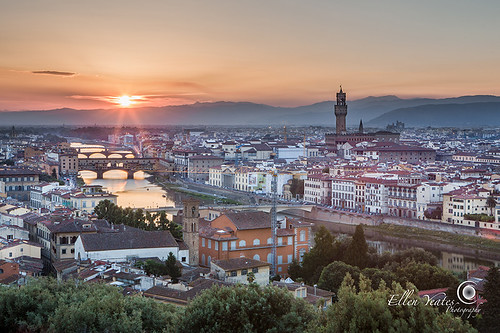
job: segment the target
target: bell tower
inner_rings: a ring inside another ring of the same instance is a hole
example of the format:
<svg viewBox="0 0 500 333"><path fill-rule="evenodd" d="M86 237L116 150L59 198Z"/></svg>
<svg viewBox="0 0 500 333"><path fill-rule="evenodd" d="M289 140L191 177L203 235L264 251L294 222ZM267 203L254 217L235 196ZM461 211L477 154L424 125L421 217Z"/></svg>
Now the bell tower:
<svg viewBox="0 0 500 333"><path fill-rule="evenodd" d="M337 99L334 112L336 117L336 133L337 135L346 134L346 118L347 112L346 95L342 90L342 86L340 86L340 90L336 95L336 99Z"/></svg>
<svg viewBox="0 0 500 333"><path fill-rule="evenodd" d="M183 202L183 215L182 219L183 225L183 239L185 243L189 249L189 264L195 266L199 266L199 201L195 199L184 199Z"/></svg>

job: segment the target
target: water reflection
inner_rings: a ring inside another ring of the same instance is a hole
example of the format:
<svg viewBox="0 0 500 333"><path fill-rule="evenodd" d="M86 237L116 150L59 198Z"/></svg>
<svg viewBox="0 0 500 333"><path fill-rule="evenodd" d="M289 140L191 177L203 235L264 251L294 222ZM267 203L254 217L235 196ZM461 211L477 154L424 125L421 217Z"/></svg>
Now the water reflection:
<svg viewBox="0 0 500 333"><path fill-rule="evenodd" d="M141 171L134 173L134 179L127 179L127 173L119 170L111 170L104 174L105 179L96 179L96 173L91 171L80 171L81 175L87 185L101 185L117 196L117 204L122 207L143 208L153 208L169 206L174 206L174 203L162 188L146 180L147 174Z"/></svg>

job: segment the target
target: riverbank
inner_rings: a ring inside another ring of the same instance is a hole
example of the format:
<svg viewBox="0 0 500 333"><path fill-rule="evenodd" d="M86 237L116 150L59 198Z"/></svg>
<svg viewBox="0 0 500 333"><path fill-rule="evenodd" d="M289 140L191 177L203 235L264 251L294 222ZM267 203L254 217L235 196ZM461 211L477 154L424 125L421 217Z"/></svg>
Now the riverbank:
<svg viewBox="0 0 500 333"><path fill-rule="evenodd" d="M482 237L478 235L468 234L463 234L441 230L431 230L423 228L413 227L401 225L384 223L372 216L365 218L349 216L349 220L344 212L341 214L336 213L327 215L327 212L322 210L320 214L298 211L287 211L286 215L298 218L314 224L313 230L322 225L335 234L345 234L352 235L357 224L363 224L365 231L365 236L369 239L376 241L383 241L398 244L403 248L406 246L419 247L435 251L453 252L472 257L498 261L500 261L500 241Z"/></svg>
<svg viewBox="0 0 500 333"><path fill-rule="evenodd" d="M153 175L149 177L148 176L147 180L161 187L166 191L171 191L184 194L191 197L194 197L206 203L212 204L231 205L243 205L239 201L228 198L210 193L195 190L184 187L182 183L173 183L166 179L162 176L157 175Z"/></svg>
<svg viewBox="0 0 500 333"><path fill-rule="evenodd" d="M442 244L448 244L461 247L465 247L476 250L492 251L496 253L500 254L500 241L486 238L442 231L430 230L419 228L383 223L375 226L371 225L364 226L367 229L375 230L380 233L401 238L406 238L410 237L414 240L421 240L438 242Z"/></svg>

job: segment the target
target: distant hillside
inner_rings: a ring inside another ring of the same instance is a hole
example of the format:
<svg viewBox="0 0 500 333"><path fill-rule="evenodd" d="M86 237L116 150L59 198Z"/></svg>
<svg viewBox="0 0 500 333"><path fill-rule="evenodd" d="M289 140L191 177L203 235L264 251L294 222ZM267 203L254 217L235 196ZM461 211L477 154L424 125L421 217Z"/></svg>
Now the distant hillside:
<svg viewBox="0 0 500 333"><path fill-rule="evenodd" d="M368 122L368 126L378 126L382 127L389 123L400 121L404 122L407 127L423 127L427 126L452 127L467 127L500 126L500 102L483 102L481 103L451 104L436 104L422 105L414 107L397 109L386 113Z"/></svg>
<svg viewBox="0 0 500 333"><path fill-rule="evenodd" d="M100 109L92 110L77 110L68 108L40 111L8 111L0 112L0 125L92 125L96 124L105 125L216 125L266 125L271 124L335 126L334 107L334 101L325 101L310 105L295 107L276 107L268 105L245 102L227 102L197 103L189 105L169 106L164 107ZM348 102L347 124L350 126L357 125L362 118L366 125L385 127L386 124L398 120L406 122L407 116L400 116L399 112L408 108L430 105L437 107L442 105L479 103L471 105L494 103L500 103L500 97L492 96L467 96L444 99L401 99L395 96L382 96L380 97L369 97Z"/></svg>

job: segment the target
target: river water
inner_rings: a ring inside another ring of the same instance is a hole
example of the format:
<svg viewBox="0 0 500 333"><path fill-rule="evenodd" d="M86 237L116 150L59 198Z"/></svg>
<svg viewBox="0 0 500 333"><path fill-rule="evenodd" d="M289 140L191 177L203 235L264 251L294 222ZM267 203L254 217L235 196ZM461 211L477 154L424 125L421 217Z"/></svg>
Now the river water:
<svg viewBox="0 0 500 333"><path fill-rule="evenodd" d="M134 179L127 179L127 172L118 170L112 170L104 173L104 179L96 179L96 173L91 171L80 171L81 176L87 185L101 185L109 191L117 196L117 204L122 207L143 208L153 208L169 206L174 206L175 197L172 193L168 193L159 186L152 183L146 179L149 175L141 171L134 173ZM98 153L106 148L103 146L82 144L74 141L71 146L77 148L81 148L83 152L89 152ZM85 155L80 155L79 158L85 158ZM122 152L132 152L130 151L119 151Z"/></svg>
<svg viewBox="0 0 500 333"><path fill-rule="evenodd" d="M448 270L459 273L475 269L481 265L489 265L493 264L500 268L500 253L486 250L477 250L467 247L460 247L455 245L440 243L435 241L429 240L414 239L410 236L405 238L385 235L373 229L365 228L364 231L368 245L375 248L380 255L384 252L389 252L393 253L414 247L423 249L431 252L438 258L440 266ZM323 224L334 236L340 237L351 236L354 234L355 226L343 224L301 218L306 221L314 223L313 231Z"/></svg>

